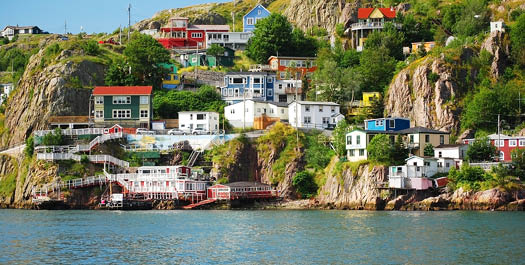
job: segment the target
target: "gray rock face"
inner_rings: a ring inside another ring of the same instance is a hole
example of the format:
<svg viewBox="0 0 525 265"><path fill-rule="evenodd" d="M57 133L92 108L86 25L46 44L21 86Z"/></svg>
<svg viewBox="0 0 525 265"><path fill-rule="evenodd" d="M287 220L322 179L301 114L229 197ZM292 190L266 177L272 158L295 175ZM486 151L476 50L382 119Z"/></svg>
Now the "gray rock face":
<svg viewBox="0 0 525 265"><path fill-rule="evenodd" d="M481 46L481 50L485 50L489 52L493 56L493 60L491 66L491 74L493 78L499 78L503 73L505 69L509 62L509 58L510 52L508 36L504 32L494 31L496 32L491 32L490 36L483 42Z"/></svg>

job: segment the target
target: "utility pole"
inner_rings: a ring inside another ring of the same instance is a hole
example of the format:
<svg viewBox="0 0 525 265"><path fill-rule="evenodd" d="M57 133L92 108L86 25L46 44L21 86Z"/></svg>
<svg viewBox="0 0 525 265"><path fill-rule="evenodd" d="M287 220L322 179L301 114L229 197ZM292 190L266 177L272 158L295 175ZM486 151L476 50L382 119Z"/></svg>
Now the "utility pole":
<svg viewBox="0 0 525 265"><path fill-rule="evenodd" d="M129 4L128 9L128 43L130 39L131 26L130 21L131 21L130 16L131 8L131 4Z"/></svg>
<svg viewBox="0 0 525 265"><path fill-rule="evenodd" d="M64 35L67 35L67 22L65 19L64 26Z"/></svg>
<svg viewBox="0 0 525 265"><path fill-rule="evenodd" d="M246 88L243 88L243 133L245 130L245 115L246 111L245 102L245 96ZM254 109L255 111L255 106Z"/></svg>

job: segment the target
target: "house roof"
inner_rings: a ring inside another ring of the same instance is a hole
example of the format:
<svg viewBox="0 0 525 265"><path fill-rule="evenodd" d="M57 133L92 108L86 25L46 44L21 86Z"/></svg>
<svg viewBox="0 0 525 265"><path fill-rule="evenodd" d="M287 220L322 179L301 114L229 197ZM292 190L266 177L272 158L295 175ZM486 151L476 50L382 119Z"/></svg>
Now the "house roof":
<svg viewBox="0 0 525 265"><path fill-rule="evenodd" d="M208 31L215 30L225 31L229 31L230 29L229 25L192 25L186 29L191 30L204 30Z"/></svg>
<svg viewBox="0 0 525 265"><path fill-rule="evenodd" d="M433 148L435 149L450 148L454 148L459 147L468 146L464 144L442 144Z"/></svg>
<svg viewBox="0 0 525 265"><path fill-rule="evenodd" d="M419 158L425 160L438 160L437 158L428 156L419 156L413 155L408 158L404 160L407 161L412 159Z"/></svg>
<svg viewBox="0 0 525 265"><path fill-rule="evenodd" d="M93 95L151 95L152 93L152 86L96 86L93 91Z"/></svg>
<svg viewBox="0 0 525 265"><path fill-rule="evenodd" d="M270 56L268 59L268 61L275 58L279 59L294 60L315 60L318 58L314 57L303 57L285 56Z"/></svg>
<svg viewBox="0 0 525 265"><path fill-rule="evenodd" d="M74 123L89 123L89 116L51 116L48 121L49 121L50 124L55 124Z"/></svg>
<svg viewBox="0 0 525 265"><path fill-rule="evenodd" d="M358 11L358 19L365 19L369 18L369 17L376 8L359 8ZM392 8L377 8L385 17L390 18L395 18L396 16L396 11Z"/></svg>
<svg viewBox="0 0 525 265"><path fill-rule="evenodd" d="M299 104L304 105L324 105L339 106L339 104L332 102L327 102L309 101L297 101ZM296 102L294 101L288 104L289 105Z"/></svg>
<svg viewBox="0 0 525 265"><path fill-rule="evenodd" d="M249 11L243 16L243 20L244 18L245 17L257 8L260 7L261 7L269 13L271 12L263 6L264 5L259 4L257 5Z"/></svg>
<svg viewBox="0 0 525 265"><path fill-rule="evenodd" d="M265 75L272 74L274 73L262 72L229 72L225 74L227 75L225 76L234 75L249 75L247 76L256 75Z"/></svg>
<svg viewBox="0 0 525 265"><path fill-rule="evenodd" d="M399 117L384 117L384 118L368 119L365 120L365 122L369 121L384 120L396 119L399 120L410 120L409 118Z"/></svg>
<svg viewBox="0 0 525 265"><path fill-rule="evenodd" d="M261 183L259 182L254 182L242 181L240 182L236 182L225 184L226 186L233 187L267 187L271 185Z"/></svg>
<svg viewBox="0 0 525 265"><path fill-rule="evenodd" d="M414 127L406 129L398 131L397 132L397 133L402 134L425 133L430 134L449 134L449 132L447 132L431 129L423 127Z"/></svg>
<svg viewBox="0 0 525 265"><path fill-rule="evenodd" d="M288 103L286 102L275 102L259 100L250 100L257 103L265 103L274 105L278 107L287 107L288 105Z"/></svg>
<svg viewBox="0 0 525 265"><path fill-rule="evenodd" d="M29 29L38 28L38 26L13 26L9 25L5 27L4 30L8 28L16 29L20 30L21 29Z"/></svg>
<svg viewBox="0 0 525 265"><path fill-rule="evenodd" d="M209 111L180 111L177 113L181 114L179 113L208 113L206 114L213 113L218 114L217 112Z"/></svg>

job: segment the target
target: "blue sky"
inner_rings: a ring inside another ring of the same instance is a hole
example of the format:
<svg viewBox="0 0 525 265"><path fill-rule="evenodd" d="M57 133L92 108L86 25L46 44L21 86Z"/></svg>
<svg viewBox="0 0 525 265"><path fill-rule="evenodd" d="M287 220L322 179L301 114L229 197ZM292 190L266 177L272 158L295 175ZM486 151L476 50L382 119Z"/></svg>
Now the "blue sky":
<svg viewBox="0 0 525 265"><path fill-rule="evenodd" d="M81 25L86 33L112 32L121 25L125 26L128 22L128 17L127 10L128 4L132 4L131 15L131 23L133 24L146 18L150 18L157 12L165 9L181 7L198 4L214 2L229 2L224 0L114 0L89 0L85 1L79 0L1 0L2 4L0 10L0 28L2 29L8 25L37 25L43 30L52 33L64 33L64 21L67 21L67 26L68 32L75 33L79 33Z"/></svg>

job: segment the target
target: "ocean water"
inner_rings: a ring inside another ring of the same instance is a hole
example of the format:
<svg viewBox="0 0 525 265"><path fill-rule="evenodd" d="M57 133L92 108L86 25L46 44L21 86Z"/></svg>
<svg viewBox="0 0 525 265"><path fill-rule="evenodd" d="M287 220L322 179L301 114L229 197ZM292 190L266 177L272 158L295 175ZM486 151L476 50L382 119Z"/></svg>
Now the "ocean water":
<svg viewBox="0 0 525 265"><path fill-rule="evenodd" d="M0 210L0 264L230 264L525 264L525 212L470 212L464 211L418 212L321 211L155 211L52 211Z"/></svg>

